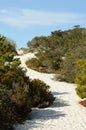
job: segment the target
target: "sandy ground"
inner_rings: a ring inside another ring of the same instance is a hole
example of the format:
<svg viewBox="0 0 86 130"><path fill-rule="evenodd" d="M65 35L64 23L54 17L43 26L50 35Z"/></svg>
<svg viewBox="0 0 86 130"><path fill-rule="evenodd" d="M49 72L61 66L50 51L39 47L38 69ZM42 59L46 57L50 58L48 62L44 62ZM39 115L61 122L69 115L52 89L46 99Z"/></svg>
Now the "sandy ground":
<svg viewBox="0 0 86 130"><path fill-rule="evenodd" d="M14 129L17 130L86 130L86 108L82 106L77 102L81 100L77 95L76 96L75 89L76 85L72 84L69 84L64 82L60 82L52 80L52 79L54 75L52 74L46 74L37 72L33 70L27 68L25 64L25 61L29 58L35 57L34 56L34 54L30 53L22 56L20 56L20 58L22 62L21 66L27 69L27 73L26 73L30 78L35 79L33 78L39 79L43 81L47 84L50 85L50 89L53 94L56 98L52 106L48 108L42 109L36 109L31 112L29 116L30 116L30 120L28 119L24 124L20 125L19 125Z"/></svg>

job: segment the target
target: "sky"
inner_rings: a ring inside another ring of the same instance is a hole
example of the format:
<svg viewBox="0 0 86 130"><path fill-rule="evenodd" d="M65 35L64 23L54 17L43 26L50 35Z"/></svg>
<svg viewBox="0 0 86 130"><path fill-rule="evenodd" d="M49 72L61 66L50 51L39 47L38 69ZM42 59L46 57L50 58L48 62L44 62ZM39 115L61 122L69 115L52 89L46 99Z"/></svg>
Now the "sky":
<svg viewBox="0 0 86 130"><path fill-rule="evenodd" d="M17 48L26 47L27 47L27 42L32 40L34 37L39 36L46 36L50 35L52 31L61 30L65 30L72 29L75 25L79 25L82 27L86 28L86 0L0 0L0 34L5 36L9 39L13 40L16 44Z"/></svg>

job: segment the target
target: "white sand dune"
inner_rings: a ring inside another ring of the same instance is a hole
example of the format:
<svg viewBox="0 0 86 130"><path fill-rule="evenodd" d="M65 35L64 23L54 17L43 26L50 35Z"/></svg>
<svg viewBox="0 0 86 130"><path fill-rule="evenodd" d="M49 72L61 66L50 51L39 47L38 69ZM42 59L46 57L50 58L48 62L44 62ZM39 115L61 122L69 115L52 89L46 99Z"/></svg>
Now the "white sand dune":
<svg viewBox="0 0 86 130"><path fill-rule="evenodd" d="M20 56L21 62L22 60L22 64L21 66L26 68L27 70L27 74L31 79L37 78L43 81L47 84L50 85L50 89L53 94L56 98L52 106L48 108L42 109L36 109L31 112L29 116L30 116L30 120L28 119L24 124L20 125L19 125L14 129L17 130L86 130L86 108L80 105L78 102L81 99L76 95L75 90L76 85L63 82L60 82L52 80L52 79L54 75L52 74L46 74L37 72L33 70L27 68L25 64L25 61L29 58L35 57L34 56L31 52L30 54L26 54L22 56Z"/></svg>

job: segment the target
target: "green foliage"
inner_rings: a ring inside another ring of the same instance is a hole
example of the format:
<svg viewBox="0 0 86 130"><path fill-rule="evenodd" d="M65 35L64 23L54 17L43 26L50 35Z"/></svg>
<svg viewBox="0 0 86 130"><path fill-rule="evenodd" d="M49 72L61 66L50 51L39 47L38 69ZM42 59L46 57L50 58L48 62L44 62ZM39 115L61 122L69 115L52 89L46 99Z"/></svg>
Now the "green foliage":
<svg viewBox="0 0 86 130"><path fill-rule="evenodd" d="M36 52L36 54L37 58L33 60L28 61L28 66L32 68L33 69L44 72L53 73L60 73L60 80L64 80L68 82L73 82L75 81L75 77L78 71L79 71L79 67L77 67L77 63L76 65L77 60L81 59L86 60L86 29L84 28L82 28L78 25L77 25L72 29L64 31L59 30L57 31L51 32L51 35L46 37L42 36L33 38L32 40L28 42L29 49L32 51ZM56 77L58 77L57 75Z"/></svg>
<svg viewBox="0 0 86 130"><path fill-rule="evenodd" d="M80 72L76 75L76 83L77 85L76 92L80 98L86 98L86 62L82 60L80 60L79 59L78 64L80 68Z"/></svg>
<svg viewBox="0 0 86 130"><path fill-rule="evenodd" d="M20 60L15 58L14 56L17 54L15 48L14 44L12 44L10 40L10 43L6 38L1 36L0 39L0 128L1 130L5 129L7 130L11 130L13 129L13 125L18 123L22 123L27 117L28 113L30 112L32 107L36 106L37 108L42 102L40 101L46 102L47 98L48 97L44 98L46 97L43 98L43 93L41 92L44 92L44 94L49 95L48 89L44 83L38 80L35 80L31 81L26 75L25 71L19 66L20 64ZM44 105L47 106L48 106L53 98L52 93L51 96L51 100L48 100L48 105ZM38 93L35 93L36 92Z"/></svg>
<svg viewBox="0 0 86 130"><path fill-rule="evenodd" d="M47 86L44 82L37 79L35 79L31 81L30 84L30 95L32 100L31 101L32 106L35 107L48 107L51 103L52 105L52 101L53 102L55 98L52 96L51 92L49 92L49 86Z"/></svg>
<svg viewBox="0 0 86 130"><path fill-rule="evenodd" d="M59 55L57 57L54 52L54 55L52 51L51 52L47 51L42 53L40 51L37 55L37 58L32 58L32 59L27 61L26 63L27 67L29 67L40 72L45 72L49 73L54 72L60 68L60 62L62 61Z"/></svg>
<svg viewBox="0 0 86 130"><path fill-rule="evenodd" d="M62 46L62 41L60 44L60 40L61 38L59 37L62 37L60 31L55 31L55 33L52 32L51 36L46 37L42 36L40 37L36 37L33 39L31 40L33 41L29 41L28 44L30 51L32 51L37 52L36 57L37 55L36 63L35 61L33 62L32 60L28 61L28 65L32 66L30 67L32 68L39 71L44 72L49 72L47 73L55 72L60 68L60 64L62 61L62 50L61 52ZM38 64L37 62L38 59ZM57 48L58 47L60 48Z"/></svg>
<svg viewBox="0 0 86 130"><path fill-rule="evenodd" d="M41 67L41 63L39 59L33 58L28 61L26 61L27 68L28 67L33 68L35 71L40 65Z"/></svg>
<svg viewBox="0 0 86 130"><path fill-rule="evenodd" d="M25 72L19 67L20 63L19 59L14 59L14 55L16 55L17 54L15 48L14 44L10 43L6 38L1 36L0 39L0 98L1 96L0 101L0 129L12 129L13 124L18 123L19 123L24 119L22 118L26 117L27 113L31 111L29 95L29 78L25 76ZM20 90L18 93L18 88L20 88Z"/></svg>
<svg viewBox="0 0 86 130"><path fill-rule="evenodd" d="M24 117L25 118L27 116L28 112L30 112L31 111L29 94L29 78L24 76L26 75L24 73L22 70L23 69L18 68L18 66L12 68L12 65L10 69L10 67L4 67L4 69L2 70L0 70L0 96L3 98L0 98L0 110L1 116L3 120L2 121L2 125L1 127L5 129L10 129L10 128L12 129L13 124L17 123L21 123Z"/></svg>
<svg viewBox="0 0 86 130"><path fill-rule="evenodd" d="M24 91L24 90L19 91L21 92L17 92L17 91L12 89L8 90L7 91L4 85L3 88L0 89L0 93L2 96L2 98L0 100L0 111L2 119L3 119L2 122L3 125L2 126L3 128L7 127L8 128L13 127L11 126L16 123L20 123L24 120L22 119L25 118L27 116L28 112L32 111L30 109L30 105L28 104L29 98L29 94L25 92ZM2 91L6 90L5 91L5 92Z"/></svg>

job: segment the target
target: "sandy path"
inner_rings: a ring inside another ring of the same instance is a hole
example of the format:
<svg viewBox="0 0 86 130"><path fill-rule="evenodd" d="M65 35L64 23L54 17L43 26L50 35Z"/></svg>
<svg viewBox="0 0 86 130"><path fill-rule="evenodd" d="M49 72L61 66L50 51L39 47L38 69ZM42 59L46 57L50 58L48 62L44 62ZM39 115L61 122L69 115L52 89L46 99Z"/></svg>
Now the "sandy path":
<svg viewBox="0 0 86 130"><path fill-rule="evenodd" d="M27 75L31 78L37 78L42 80L49 85L50 85L50 89L56 98L56 99L51 107L43 109L36 109L31 112L30 116L31 120L27 120L24 125L18 125L15 130L86 130L86 108L85 108L77 103L81 99L76 95L75 91L75 87L77 87L73 84L70 84L63 82L54 81L52 80L53 76L53 74L45 74L37 72L33 70L27 68ZM26 67L25 63L24 63L28 56L29 58L35 56L32 54L27 54L25 55L20 57L22 62L22 67Z"/></svg>

